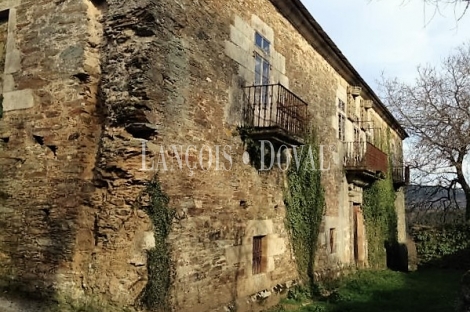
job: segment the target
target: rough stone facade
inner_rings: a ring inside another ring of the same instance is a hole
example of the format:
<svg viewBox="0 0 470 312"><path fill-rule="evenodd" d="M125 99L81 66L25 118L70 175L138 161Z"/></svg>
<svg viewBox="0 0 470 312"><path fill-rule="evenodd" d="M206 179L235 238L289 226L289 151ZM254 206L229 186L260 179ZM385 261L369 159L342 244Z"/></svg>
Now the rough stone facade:
<svg viewBox="0 0 470 312"><path fill-rule="evenodd" d="M154 248L153 225L142 208L142 193L147 182L158 172L158 178L176 214L169 240L174 268L171 301L175 311L224 311L237 305L240 310L259 310L275 302L279 293L297 279L296 265L285 224L284 192L286 180L285 173L277 168L267 172L259 172L243 160L245 146L237 130L241 118L242 86L254 84L255 66L253 55L255 31L272 43L270 83L281 83L306 102L321 145L325 146L323 182L326 200L326 210L319 239L316 266L318 278L358 266L367 266L367 244L363 227L359 226L362 253L358 262L354 252L354 208L362 203L362 186L347 181L341 161L344 153L343 143L338 140L337 99L350 103L348 88L361 83L360 79L344 74L337 63L331 64L276 6L276 1L259 0L241 1L184 0L170 1L11 0L0 2L0 38L5 48L2 82L3 116L0 120L0 147L1 181L0 282L4 289L35 293L41 297L55 295L72 300L95 298L120 306L136 307L147 282L147 250ZM403 135L374 96L363 85L363 93L354 99L358 115L362 99L376 101L368 112L383 129L390 128L396 151L400 154ZM253 237L264 237L263 264L260 274L253 274ZM353 141L355 122L349 118L345 124L345 141ZM219 158L220 167L210 166L209 147ZM406 239L404 217L399 222L399 237ZM398 196L396 206L401 217L403 196ZM315 40L322 41L320 34L313 34ZM151 170L153 158L158 170Z"/></svg>
<svg viewBox="0 0 470 312"><path fill-rule="evenodd" d="M6 50L4 72L2 76L3 116L0 122L1 149L0 153L2 202L1 206L0 265L2 284L9 289L17 288L40 296L54 292L55 288L66 289L81 288L79 271L75 264L81 253L90 254L93 250L93 213L86 203L94 192L93 175L102 126L101 118L97 112L97 95L100 76L99 47L90 33L95 16L93 3L86 1L18 1L1 1L0 10L7 20Z"/></svg>

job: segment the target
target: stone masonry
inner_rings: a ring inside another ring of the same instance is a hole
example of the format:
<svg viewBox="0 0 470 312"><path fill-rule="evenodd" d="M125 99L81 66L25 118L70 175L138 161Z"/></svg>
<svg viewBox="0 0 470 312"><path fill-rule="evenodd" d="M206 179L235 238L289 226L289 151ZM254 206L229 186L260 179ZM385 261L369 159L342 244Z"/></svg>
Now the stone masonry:
<svg viewBox="0 0 470 312"><path fill-rule="evenodd" d="M326 211L322 223L315 269L319 279L357 266L367 266L366 259L359 265L354 256L354 208L362 203L362 186L347 181L342 164L343 145L338 139L337 99L349 102L349 87L361 84L363 92L354 101L370 100L375 103L368 113L382 129L389 128L397 153L401 154L402 130L344 58L325 58L325 35L312 30L309 24L293 24L295 17L309 19L294 0L298 13L289 13L279 0L230 0L140 0L136 1L102 0L0 0L0 61L3 115L0 122L0 286L6 291L34 294L40 299L58 298L72 302L95 300L119 307L140 308L140 299L147 282L147 251L155 247L154 230L149 217L141 208L144 187L156 174L176 213L169 239L174 270L170 298L174 311L229 311L236 306L242 311L258 311L279 301L278 294L297 281L296 264L285 223L284 190L287 176L279 168L262 173L243 161L245 146L237 129L241 121L242 87L254 84L255 66L253 55L255 32L259 33L272 44L270 84L280 83L306 102L321 145L325 146L322 181L326 194ZM262 273L253 274L253 237L264 237ZM404 218L401 214L403 196L398 196L396 206L399 213L399 237L406 239ZM354 121L346 121L346 141L354 140ZM219 158L220 168L216 167L211 156ZM366 252L368 243L364 241L361 248Z"/></svg>

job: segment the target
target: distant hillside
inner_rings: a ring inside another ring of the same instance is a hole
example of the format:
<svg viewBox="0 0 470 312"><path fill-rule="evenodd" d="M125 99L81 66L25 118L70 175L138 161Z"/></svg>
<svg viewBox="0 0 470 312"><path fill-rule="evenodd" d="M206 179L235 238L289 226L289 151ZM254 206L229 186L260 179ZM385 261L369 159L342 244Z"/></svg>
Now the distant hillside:
<svg viewBox="0 0 470 312"><path fill-rule="evenodd" d="M460 208L464 207L466 202L464 193L462 189L455 189L449 193L447 189L443 187L439 186L427 186L411 185L406 187L405 194L405 200L407 206L412 205L414 206L425 202L429 203L433 203L435 207L439 206L439 203L450 202L457 203Z"/></svg>
<svg viewBox="0 0 470 312"><path fill-rule="evenodd" d="M460 223L464 221L464 209L466 202L464 193L462 189L455 189L450 192L444 187L436 186L427 186L411 185L406 187L405 192L405 198L407 222L409 228L415 225L436 225L452 223Z"/></svg>

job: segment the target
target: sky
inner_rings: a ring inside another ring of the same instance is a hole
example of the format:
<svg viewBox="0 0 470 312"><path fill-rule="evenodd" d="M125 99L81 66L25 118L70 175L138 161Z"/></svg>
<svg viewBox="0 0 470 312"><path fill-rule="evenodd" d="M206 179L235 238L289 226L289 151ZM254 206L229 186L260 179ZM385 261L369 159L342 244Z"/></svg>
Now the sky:
<svg viewBox="0 0 470 312"><path fill-rule="evenodd" d="M421 0L301 0L313 16L365 80L374 90L378 91L378 82L383 72L386 77L397 77L400 81L413 82L418 64L425 64L438 65L441 59L450 53L452 49L464 42L470 42L470 11L458 21L464 6L455 8L453 5L441 6L438 13L433 6L427 5Z"/></svg>
<svg viewBox="0 0 470 312"><path fill-rule="evenodd" d="M470 10L459 20L462 14L464 6L442 5L437 12L434 6L424 4L424 0L301 0L315 19L322 27L364 79L380 96L380 90L378 82L383 74L386 78L397 78L401 81L413 83L417 72L417 66L429 64L433 66L438 66L442 59L451 53L454 48L463 43L470 43ZM407 139L405 143L405 154L413 152ZM470 176L470 165L466 167L468 176Z"/></svg>

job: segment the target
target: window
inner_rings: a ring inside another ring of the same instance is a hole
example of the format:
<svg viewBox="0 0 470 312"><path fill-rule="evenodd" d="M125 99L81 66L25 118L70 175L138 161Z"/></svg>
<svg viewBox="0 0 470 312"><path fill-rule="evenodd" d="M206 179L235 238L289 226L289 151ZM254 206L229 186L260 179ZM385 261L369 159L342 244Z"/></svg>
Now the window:
<svg viewBox="0 0 470 312"><path fill-rule="evenodd" d="M253 237L253 252L252 269L252 273L253 275L263 273L265 265L264 266L264 262L265 256L264 258L265 242L265 236L257 236Z"/></svg>
<svg viewBox="0 0 470 312"><path fill-rule="evenodd" d="M344 142L345 140L345 118L344 114L340 113L338 113L338 138L342 141Z"/></svg>
<svg viewBox="0 0 470 312"><path fill-rule="evenodd" d="M265 85L269 84L270 68L270 64L268 59L270 52L270 42L260 34L257 31L255 34L255 45L258 49L254 52L255 60L255 85Z"/></svg>
<svg viewBox="0 0 470 312"><path fill-rule="evenodd" d="M255 74L254 85L260 86L264 86L269 85L270 81L270 68L271 66L268 59L270 51L270 42L267 40L257 32L255 34L255 45L258 49L254 52L255 62ZM258 103L262 103L267 106L269 99L269 87L262 87L255 90Z"/></svg>
<svg viewBox="0 0 470 312"><path fill-rule="evenodd" d="M257 53L255 53L255 80L254 84L257 85L268 85L269 83L270 68L270 64L267 60Z"/></svg>
<svg viewBox="0 0 470 312"><path fill-rule="evenodd" d="M346 116L345 112L346 106L344 102L342 100L338 99L338 139L342 141L345 141L345 126Z"/></svg>
<svg viewBox="0 0 470 312"><path fill-rule="evenodd" d="M265 54L269 55L270 53L270 42L259 33L257 31L255 34L255 45L263 51L264 51Z"/></svg>
<svg viewBox="0 0 470 312"><path fill-rule="evenodd" d="M330 253L335 253L336 251L336 232L335 228L330 228L329 233L329 249Z"/></svg>

